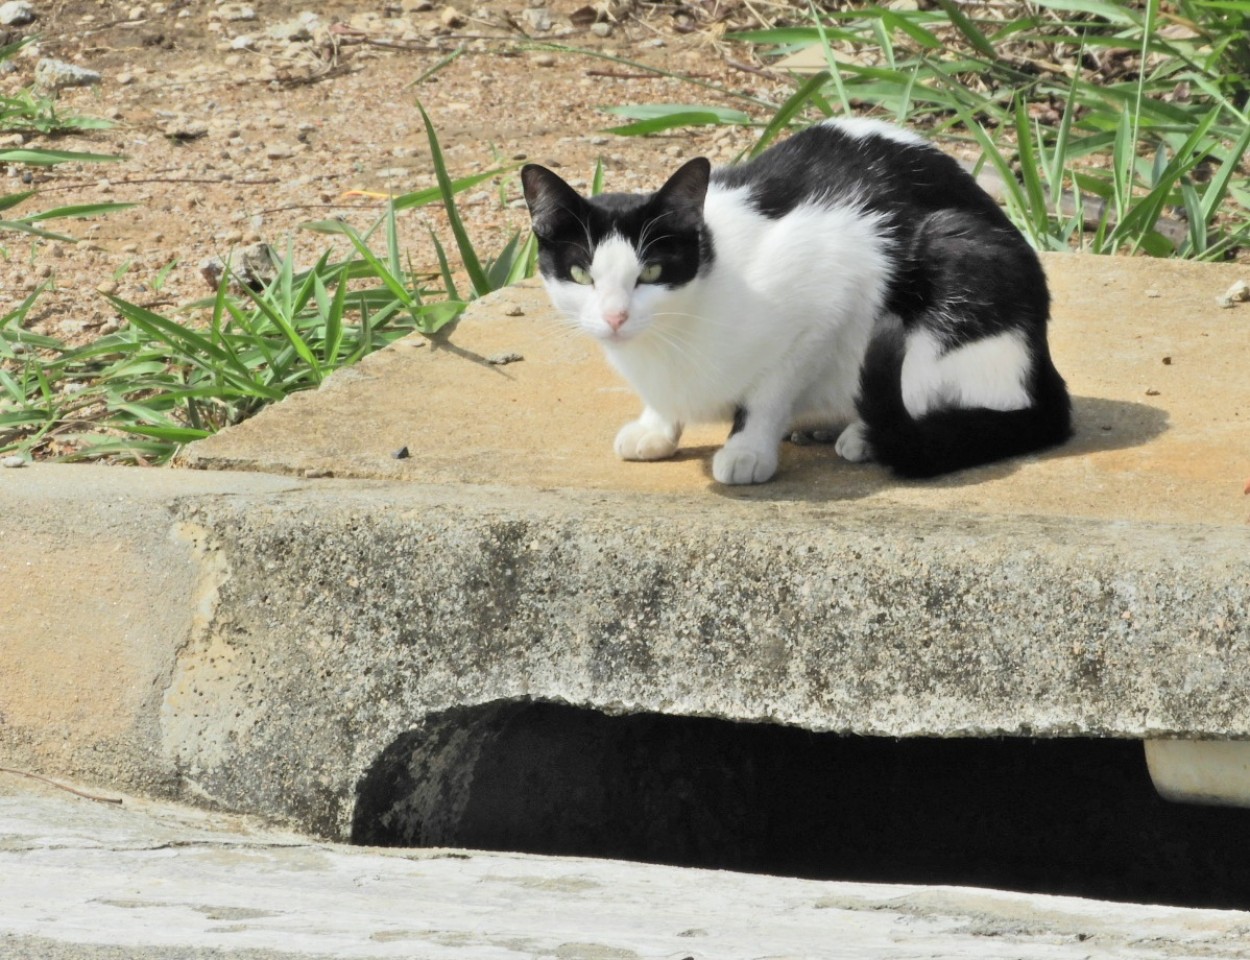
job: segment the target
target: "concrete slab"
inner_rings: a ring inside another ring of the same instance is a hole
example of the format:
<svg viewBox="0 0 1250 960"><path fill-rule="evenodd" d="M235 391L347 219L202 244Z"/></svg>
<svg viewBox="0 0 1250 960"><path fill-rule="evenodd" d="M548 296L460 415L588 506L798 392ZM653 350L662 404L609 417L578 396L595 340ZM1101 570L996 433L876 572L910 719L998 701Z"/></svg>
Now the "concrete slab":
<svg viewBox="0 0 1250 960"><path fill-rule="evenodd" d="M1122 904L961 888L829 883L593 860L438 850L390 851L317 843L240 818L113 795L123 803L92 802L0 773L0 957L28 960L132 960L229 957L263 960L303 958L411 958L483 960L535 957L581 960L816 958L847 960L1169 960L1194 957L1241 960L1250 944L1250 913Z"/></svg>
<svg viewBox="0 0 1250 960"><path fill-rule="evenodd" d="M712 512L721 498L776 505L852 503L946 514L1100 519L1130 522L1182 522L1243 528L1250 519L1250 501L1242 495L1250 464L1250 304L1221 309L1216 298L1246 272L1238 266L1056 254L1044 258L1054 295L1053 352L1075 398L1076 438L1055 452L931 481L907 483L890 478L878 466L845 464L829 449L787 446L777 480L755 488L723 488L710 480L710 455L727 433L724 425L692 431L676 461L621 464L610 449L618 426L637 415L640 403L603 362L597 345L557 321L537 285L510 289L473 306L445 347L413 338L328 381L321 391L297 396L188 449L180 460L186 466L257 470L289 474L609 491L625 494L711 494L701 508ZM499 367L487 360L516 353L525 360ZM412 458L397 461L389 454L406 445Z"/></svg>
<svg viewBox="0 0 1250 960"><path fill-rule="evenodd" d="M415 743L411 759L448 732L447 711L463 710L466 742L481 742L508 705L557 702L604 714L644 713L710 717L864 735L1245 738L1250 735L1250 502L1240 491L1248 467L1250 307L1218 308L1235 268L1075 257L1047 259L1056 290L1055 351L1077 397L1078 437L1062 450L933 482L904 483L816 448L788 448L780 479L762 487L721 489L706 468L722 429L704 430L675 462L625 465L611 455L611 436L636 403L606 371L593 345L562 331L537 288L511 289L474 307L448 345L400 344L184 454L183 464L261 472L139 470L43 465L0 472L3 582L21 585L0 597L0 674L16 680L0 685L0 763L275 816L322 836L348 837L362 783L398 745ZM461 767L439 768L443 807L465 801L472 778L472 749ZM526 359L499 367L488 358L513 351ZM389 456L407 444L410 461Z"/></svg>

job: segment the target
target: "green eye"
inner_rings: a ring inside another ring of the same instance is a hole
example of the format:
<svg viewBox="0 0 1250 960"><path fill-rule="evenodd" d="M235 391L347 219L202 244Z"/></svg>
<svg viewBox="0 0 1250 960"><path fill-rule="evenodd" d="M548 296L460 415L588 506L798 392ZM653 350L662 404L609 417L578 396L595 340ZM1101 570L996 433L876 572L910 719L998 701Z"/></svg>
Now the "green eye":
<svg viewBox="0 0 1250 960"><path fill-rule="evenodd" d="M584 268L578 265L575 265L570 268L570 275L575 282L582 285L591 285L593 282L589 272Z"/></svg>
<svg viewBox="0 0 1250 960"><path fill-rule="evenodd" d="M660 264L651 263L645 266L640 274L639 281L645 283L654 283L659 279L662 273L662 268Z"/></svg>

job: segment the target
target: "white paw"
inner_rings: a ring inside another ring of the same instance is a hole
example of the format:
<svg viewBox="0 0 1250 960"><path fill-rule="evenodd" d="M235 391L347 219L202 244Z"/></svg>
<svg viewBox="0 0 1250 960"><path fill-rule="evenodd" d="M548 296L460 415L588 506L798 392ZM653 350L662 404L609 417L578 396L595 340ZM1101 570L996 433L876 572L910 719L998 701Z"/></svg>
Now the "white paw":
<svg viewBox="0 0 1250 960"><path fill-rule="evenodd" d="M664 459L672 456L678 450L678 443L669 430L635 421L625 425L617 434L614 444L615 452L621 459L635 461L651 461Z"/></svg>
<svg viewBox="0 0 1250 960"><path fill-rule="evenodd" d="M766 451L744 447L726 445L714 455L712 466L713 478L720 483L730 485L762 483L771 479L776 471L778 459L776 450Z"/></svg>
<svg viewBox="0 0 1250 960"><path fill-rule="evenodd" d="M872 451L865 435L865 426L863 422L857 421L846 428L837 439L835 446L835 450L839 456L851 462L864 462L872 459Z"/></svg>

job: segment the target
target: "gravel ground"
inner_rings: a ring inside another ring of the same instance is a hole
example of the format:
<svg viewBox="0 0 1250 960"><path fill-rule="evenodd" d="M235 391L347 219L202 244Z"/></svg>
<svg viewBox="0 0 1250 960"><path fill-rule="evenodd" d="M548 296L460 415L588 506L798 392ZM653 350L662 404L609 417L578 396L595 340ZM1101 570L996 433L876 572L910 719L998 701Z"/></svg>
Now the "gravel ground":
<svg viewBox="0 0 1250 960"><path fill-rule="evenodd" d="M294 248L298 266L308 266L334 240L299 228L301 222L337 216L363 228L383 210L383 200L349 195L349 191L408 192L435 183L417 102L424 104L438 131L452 176L463 176L528 159L560 168L573 183L587 183L597 157L605 158L609 189L653 188L682 158L703 154L724 161L752 139L749 132L723 129L677 133L645 141L602 134L614 121L600 107L637 102L718 101L718 95L603 59L533 49L529 36L686 73L745 92L777 96L785 84L727 61L750 57L718 39L728 28L753 25L746 5L707 3L679 16L677 4L617 4L595 24L574 0L510 1L457 9L416 2L271 0L252 4L183 0L160 4L83 0L34 0L35 22L7 30L10 39L25 33L40 37L15 60L17 70L0 78L0 94L32 84L39 59L54 58L100 73L100 85L62 90L58 107L65 113L114 120L113 129L81 136L3 136L0 143L120 154L121 163L8 169L3 194L19 190L24 178L40 192L21 212L79 203L134 202L135 208L87 221L62 221L58 229L80 239L75 245L0 235L7 257L0 264L0 302L12 304L51 276L56 285L38 300L28 328L77 344L114 329L118 320L102 291L166 313L208 293L200 262L256 240ZM514 171L463 196L463 216L480 252L491 254L529 224ZM401 235L406 252L418 268L438 269L428 228L444 231L442 211L426 208L404 214ZM466 52L422 83L415 81L461 45Z"/></svg>

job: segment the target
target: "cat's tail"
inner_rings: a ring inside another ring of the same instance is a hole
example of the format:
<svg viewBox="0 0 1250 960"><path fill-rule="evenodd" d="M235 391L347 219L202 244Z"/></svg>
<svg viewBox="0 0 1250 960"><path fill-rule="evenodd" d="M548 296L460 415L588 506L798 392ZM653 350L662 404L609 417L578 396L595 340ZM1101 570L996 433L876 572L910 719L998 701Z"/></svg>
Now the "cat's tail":
<svg viewBox="0 0 1250 960"><path fill-rule="evenodd" d="M874 458L904 477L930 477L1037 451L1066 441L1072 434L1070 401L1065 383L1047 355L1037 357L1029 393L1033 401L1028 408L1006 411L983 408L946 408L913 417L905 406L902 390L902 368L906 345L902 330L880 331L869 346L861 372L860 393L857 405Z"/></svg>

